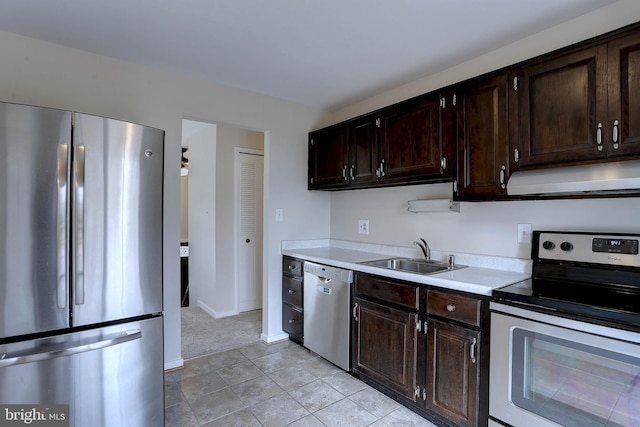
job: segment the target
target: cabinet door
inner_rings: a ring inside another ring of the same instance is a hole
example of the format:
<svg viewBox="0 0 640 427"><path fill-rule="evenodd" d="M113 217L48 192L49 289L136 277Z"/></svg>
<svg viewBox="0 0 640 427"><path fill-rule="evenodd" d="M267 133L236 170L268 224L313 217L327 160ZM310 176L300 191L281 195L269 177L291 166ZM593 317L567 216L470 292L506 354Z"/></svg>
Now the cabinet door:
<svg viewBox="0 0 640 427"><path fill-rule="evenodd" d="M348 185L347 164L347 125L340 125L317 131L309 134L308 185L308 189L317 189L340 188Z"/></svg>
<svg viewBox="0 0 640 427"><path fill-rule="evenodd" d="M636 33L610 42L609 47L608 71L609 87L609 121L604 132L611 141L607 148L609 156L627 156L640 154L640 33Z"/></svg>
<svg viewBox="0 0 640 427"><path fill-rule="evenodd" d="M427 368L426 409L434 412L460 426L476 426L478 421L478 411L480 364L479 356L480 352L480 332L436 320L430 318L428 322L427 345Z"/></svg>
<svg viewBox="0 0 640 427"><path fill-rule="evenodd" d="M519 167L577 162L596 159L604 157L604 129L600 128L606 119L607 98L606 87L607 57L606 45L603 44L554 59L527 66L517 72L517 91L519 99Z"/></svg>
<svg viewBox="0 0 640 427"><path fill-rule="evenodd" d="M354 329L353 338L354 342L352 366L355 371L374 380L379 384L397 392L413 400L413 393L415 385L416 359L416 332L415 328L416 314L408 311L396 309L357 298L354 298L355 308Z"/></svg>
<svg viewBox="0 0 640 427"><path fill-rule="evenodd" d="M380 153L381 181L402 183L446 176L445 171L450 170L440 167L443 154L439 132L440 108L437 98L430 97L417 103L413 103L390 109L381 114L380 147Z"/></svg>
<svg viewBox="0 0 640 427"><path fill-rule="evenodd" d="M462 198L473 198L477 196L487 196L506 195L505 182L508 175L508 122L507 117L508 109L506 85L506 76L502 74L463 88L457 112L458 124L458 175L458 195Z"/></svg>
<svg viewBox="0 0 640 427"><path fill-rule="evenodd" d="M376 124L376 117L370 116L359 120L349 125L349 176L351 185L362 185L375 183L378 179L376 172L378 165L378 153L377 136L378 128Z"/></svg>

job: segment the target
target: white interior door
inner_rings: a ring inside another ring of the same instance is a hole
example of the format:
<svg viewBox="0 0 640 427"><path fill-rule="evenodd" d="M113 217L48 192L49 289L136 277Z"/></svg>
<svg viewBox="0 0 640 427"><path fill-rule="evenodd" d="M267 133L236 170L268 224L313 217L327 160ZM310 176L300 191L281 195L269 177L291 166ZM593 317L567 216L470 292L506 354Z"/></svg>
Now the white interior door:
<svg viewBox="0 0 640 427"><path fill-rule="evenodd" d="M262 243L263 227L262 223L263 213L263 152L254 150L237 149L235 156L236 222L238 255L237 260L237 274L238 312L254 310L262 308Z"/></svg>

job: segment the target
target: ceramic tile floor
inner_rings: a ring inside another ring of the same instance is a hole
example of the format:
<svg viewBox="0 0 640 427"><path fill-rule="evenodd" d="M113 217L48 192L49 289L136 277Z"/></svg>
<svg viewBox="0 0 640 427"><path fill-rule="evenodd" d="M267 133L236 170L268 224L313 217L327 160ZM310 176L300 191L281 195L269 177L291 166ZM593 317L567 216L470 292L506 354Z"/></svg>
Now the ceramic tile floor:
<svg viewBox="0 0 640 427"><path fill-rule="evenodd" d="M232 350L187 360L183 369L165 373L165 383L166 427L219 426L264 426L269 427L292 426L343 426L347 427L370 426L376 427L395 426L435 426L426 420L316 355L291 341L269 345L258 343Z"/></svg>

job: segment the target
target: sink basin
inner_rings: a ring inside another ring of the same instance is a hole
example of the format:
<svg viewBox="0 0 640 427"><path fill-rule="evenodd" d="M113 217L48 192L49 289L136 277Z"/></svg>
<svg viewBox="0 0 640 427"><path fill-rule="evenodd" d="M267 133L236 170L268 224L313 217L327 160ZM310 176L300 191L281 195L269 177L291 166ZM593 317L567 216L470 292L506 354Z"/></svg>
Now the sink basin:
<svg viewBox="0 0 640 427"><path fill-rule="evenodd" d="M453 266L437 261L420 259L400 258L390 258L386 259L362 262L359 264L407 272L422 274L431 274L461 268L464 266Z"/></svg>

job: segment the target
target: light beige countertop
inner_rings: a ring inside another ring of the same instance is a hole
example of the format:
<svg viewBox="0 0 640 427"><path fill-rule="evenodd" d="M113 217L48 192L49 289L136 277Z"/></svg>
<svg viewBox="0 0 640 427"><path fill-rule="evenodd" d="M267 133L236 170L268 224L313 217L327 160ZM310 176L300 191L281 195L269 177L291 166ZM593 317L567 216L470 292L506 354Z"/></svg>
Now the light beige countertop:
<svg viewBox="0 0 640 427"><path fill-rule="evenodd" d="M412 282L484 295L490 295L493 289L502 287L530 278L531 260L431 250L431 259L445 262L449 255L454 255L456 265L464 265L468 267L428 275L388 269L358 264L362 262L393 257L422 258L420 250L416 247L411 248L363 243L332 239L318 239L320 240L282 241L281 254L318 263Z"/></svg>

